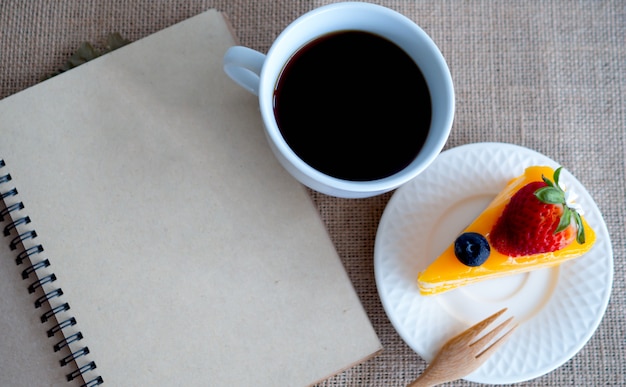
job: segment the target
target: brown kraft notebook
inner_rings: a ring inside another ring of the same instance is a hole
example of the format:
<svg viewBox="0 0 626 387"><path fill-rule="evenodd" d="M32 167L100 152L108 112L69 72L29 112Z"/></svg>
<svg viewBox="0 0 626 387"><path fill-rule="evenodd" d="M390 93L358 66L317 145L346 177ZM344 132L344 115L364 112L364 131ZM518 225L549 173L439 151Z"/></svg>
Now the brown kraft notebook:
<svg viewBox="0 0 626 387"><path fill-rule="evenodd" d="M0 241L0 328L3 334L0 349L0 385L93 385L303 386L315 383L376 354L382 348L306 189L288 175L274 158L265 139L256 98L233 83L222 71L222 53L236 42L222 13L210 10L0 101L0 225L5 235Z"/></svg>

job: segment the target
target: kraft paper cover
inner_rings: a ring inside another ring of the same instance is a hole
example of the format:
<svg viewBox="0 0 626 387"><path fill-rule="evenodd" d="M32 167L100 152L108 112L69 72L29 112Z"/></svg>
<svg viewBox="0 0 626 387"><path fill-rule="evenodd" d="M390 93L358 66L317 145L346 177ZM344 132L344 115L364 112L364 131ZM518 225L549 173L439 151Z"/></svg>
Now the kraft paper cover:
<svg viewBox="0 0 626 387"><path fill-rule="evenodd" d="M52 265L39 275L54 272L65 295L51 300L52 306L68 301L72 308L58 315L59 320L73 315L79 324L66 330L66 336L79 329L86 337L72 349L87 345L91 353L76 360L79 366L93 360L98 368L85 376L101 375L107 385L237 385L298 386L311 384L379 352L380 344L306 190L281 168L266 143L256 99L224 76L221 66L224 50L236 43L221 13L210 10L19 93L0 102L0 155L20 194L5 201L23 201L25 209L13 214L13 218L27 214L33 221L17 230L35 229L38 237L23 244L41 243ZM2 266L2 278L19 283L19 271ZM45 335L45 328L27 328L52 343ZM19 375L20 365L7 364L13 371ZM61 357L50 349L47 356Z"/></svg>

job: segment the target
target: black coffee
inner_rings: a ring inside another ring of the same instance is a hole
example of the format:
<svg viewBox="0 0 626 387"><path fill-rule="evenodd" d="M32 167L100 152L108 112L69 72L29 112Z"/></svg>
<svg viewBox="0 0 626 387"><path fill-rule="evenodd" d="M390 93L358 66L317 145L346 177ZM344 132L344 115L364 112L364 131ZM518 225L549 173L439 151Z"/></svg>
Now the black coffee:
<svg viewBox="0 0 626 387"><path fill-rule="evenodd" d="M276 86L274 98L274 112L280 131L288 144L300 158L314 168L334 177L355 181L373 180L389 176L404 168L414 160L425 141L431 123L431 99L425 80L420 70L407 54L392 42L373 34L357 31L343 31L321 37L302 47L287 63Z"/></svg>

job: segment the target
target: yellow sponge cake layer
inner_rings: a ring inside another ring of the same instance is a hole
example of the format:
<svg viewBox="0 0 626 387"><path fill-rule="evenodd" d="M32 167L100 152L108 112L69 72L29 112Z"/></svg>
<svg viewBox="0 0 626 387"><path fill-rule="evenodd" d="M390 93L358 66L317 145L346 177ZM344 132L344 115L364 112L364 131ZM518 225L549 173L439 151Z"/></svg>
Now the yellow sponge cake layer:
<svg viewBox="0 0 626 387"><path fill-rule="evenodd" d="M582 216L582 221L585 231L586 241L583 245L575 241L564 248L553 252L514 257L502 254L492 248L488 259L479 266L467 266L459 261L454 252L454 243L450 244L446 250L425 270L419 274L417 280L420 292L424 295L433 295L462 286L489 279L526 272L537 269L556 265L570 259L578 257L590 250L596 239L595 233ZM486 237L488 241L491 230L503 212L510 199L516 192L529 183L542 180L542 176L552 176L554 172L551 167L535 166L526 169L524 174L511 180L486 208L463 232L476 232Z"/></svg>

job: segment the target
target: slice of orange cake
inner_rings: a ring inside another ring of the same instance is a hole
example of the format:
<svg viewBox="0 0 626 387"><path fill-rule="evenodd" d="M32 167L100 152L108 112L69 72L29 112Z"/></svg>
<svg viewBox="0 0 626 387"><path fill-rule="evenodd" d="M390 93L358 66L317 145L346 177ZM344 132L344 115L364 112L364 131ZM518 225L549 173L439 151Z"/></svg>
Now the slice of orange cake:
<svg viewBox="0 0 626 387"><path fill-rule="evenodd" d="M584 218L578 205L567 199L566 191L559 185L560 167L555 172L551 167L541 166L527 167L524 174L511 180L480 215L465 229L455 241L422 272L418 276L417 280L421 295L432 295L477 282L552 266L580 256L590 250L596 239L596 235Z"/></svg>

